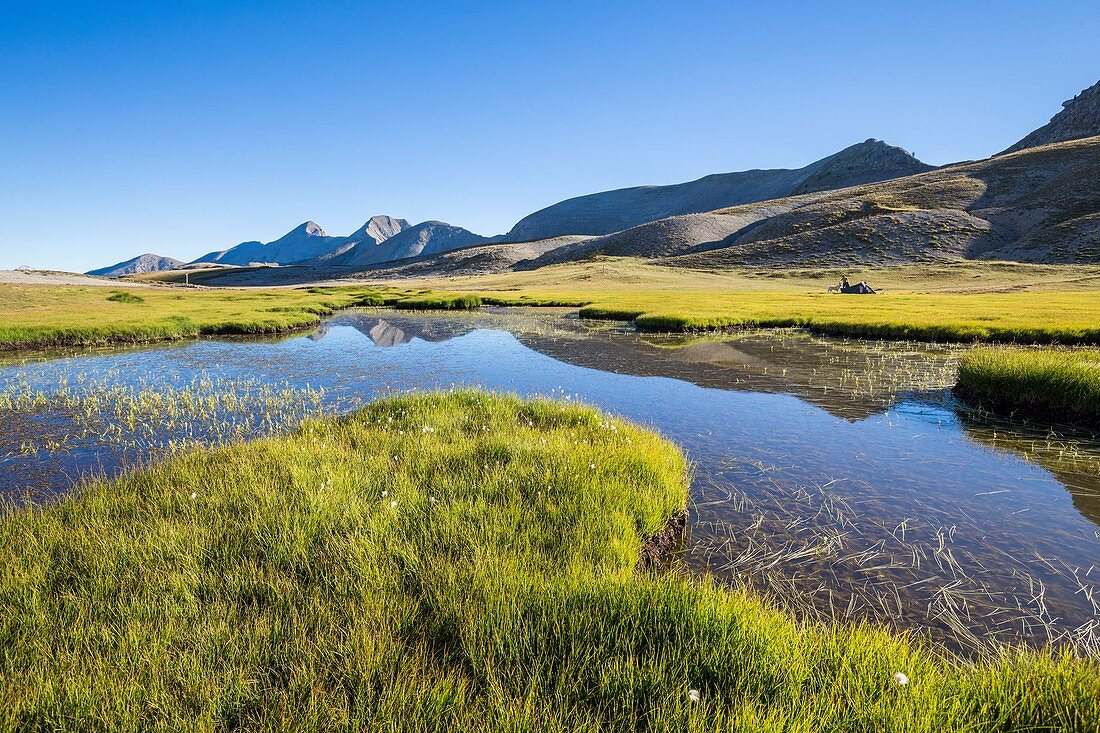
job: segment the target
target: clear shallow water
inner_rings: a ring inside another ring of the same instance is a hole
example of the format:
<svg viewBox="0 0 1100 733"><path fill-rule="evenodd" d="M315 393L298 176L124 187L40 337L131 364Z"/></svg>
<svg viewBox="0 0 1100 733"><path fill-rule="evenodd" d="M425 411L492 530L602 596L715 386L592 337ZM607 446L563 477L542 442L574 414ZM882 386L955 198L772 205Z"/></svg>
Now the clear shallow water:
<svg viewBox="0 0 1100 733"><path fill-rule="evenodd" d="M624 328L585 323L553 313L508 312L447 315L362 311L342 313L312 335L272 341L211 341L0 364L0 390L15 396L0 413L0 492L27 500L61 494L88 472L113 474L184 441L215 442L288 429L305 415L346 411L382 393L463 385L583 400L657 429L684 447L695 464L691 514L681 556L687 565L772 594L779 602L814 616L871 619L901 628L918 629L958 649L999 641L1068 642L1096 655L1100 617L1100 500L1100 443L1090 436L1067 438L1044 428L993 422L962 407L949 394L957 350L926 345L847 342L782 332L700 340L642 337ZM214 399L223 392L237 396L231 404Z"/></svg>

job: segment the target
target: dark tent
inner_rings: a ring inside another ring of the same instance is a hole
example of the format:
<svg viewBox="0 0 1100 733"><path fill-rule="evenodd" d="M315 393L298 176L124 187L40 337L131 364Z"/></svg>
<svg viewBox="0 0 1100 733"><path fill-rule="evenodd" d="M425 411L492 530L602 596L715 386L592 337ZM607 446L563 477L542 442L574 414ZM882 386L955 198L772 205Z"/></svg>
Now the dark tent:
<svg viewBox="0 0 1100 733"><path fill-rule="evenodd" d="M876 291L869 286L863 281L846 287L840 287L840 292L844 294L875 294Z"/></svg>

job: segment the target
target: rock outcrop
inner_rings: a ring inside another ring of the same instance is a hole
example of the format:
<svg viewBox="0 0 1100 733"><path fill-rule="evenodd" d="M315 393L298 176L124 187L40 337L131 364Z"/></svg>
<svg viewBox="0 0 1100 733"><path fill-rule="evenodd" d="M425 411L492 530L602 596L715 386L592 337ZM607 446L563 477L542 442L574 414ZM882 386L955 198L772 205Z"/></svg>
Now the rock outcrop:
<svg viewBox="0 0 1100 733"><path fill-rule="evenodd" d="M1034 131L1001 153L1005 154L1043 145L1080 139L1100 135L1100 81L1063 103L1063 109L1051 118L1050 122Z"/></svg>

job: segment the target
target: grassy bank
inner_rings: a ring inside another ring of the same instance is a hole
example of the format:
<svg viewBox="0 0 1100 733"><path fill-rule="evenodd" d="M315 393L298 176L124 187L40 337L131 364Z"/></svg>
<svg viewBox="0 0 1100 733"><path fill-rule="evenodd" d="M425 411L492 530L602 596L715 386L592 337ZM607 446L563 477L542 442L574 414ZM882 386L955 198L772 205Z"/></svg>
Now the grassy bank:
<svg viewBox="0 0 1100 733"><path fill-rule="evenodd" d="M1030 416L1064 424L1069 423L1100 428L1100 350L1044 350L1017 348L987 348L972 351L964 355L960 364L957 392L968 400L999 412L1011 413L1023 417Z"/></svg>
<svg viewBox="0 0 1100 733"><path fill-rule="evenodd" d="M859 337L969 342L1100 343L1100 275L1097 268L974 262L952 265L884 268L857 273L882 291L875 296L844 296L826 293L826 285L835 284L840 273L801 270L744 272L701 272L649 265L637 260L593 261L497 275L416 281L416 286L476 293L485 301L521 305L525 303L559 303L580 306L583 317L631 321L644 331L684 332L753 327L803 327L822 334Z"/></svg>
<svg viewBox="0 0 1100 733"><path fill-rule="evenodd" d="M318 324L322 317L338 309L355 305L381 305L383 300L376 291L365 288L312 288L304 290L203 290L157 287L113 290L100 287L0 286L0 350L62 346L77 346L113 343L135 343L216 335L280 333Z"/></svg>
<svg viewBox="0 0 1100 733"><path fill-rule="evenodd" d="M755 327L801 327L828 335L895 339L1082 344L1100 343L1100 268L970 262L960 265L898 267L858 273L884 290L876 296L841 296L824 292L837 274L811 271L703 272L656 266L633 260L587 262L487 276L380 282L372 285L287 289L190 289L158 287L119 289L83 287L0 286L0 349L149 341L206 335L274 333L309 326L335 309L352 305L386 305L408 309L474 309L480 305L577 306L583 317L630 321L643 331L688 332Z"/></svg>
<svg viewBox="0 0 1100 733"><path fill-rule="evenodd" d="M91 485L74 498L45 508L11 511L0 522L0 727L11 730L282 729L414 730L1024 730L1092 730L1100 718L1096 662L1026 653L964 667L895 636L865 628L805 627L747 595L701 582L635 571L643 539L659 531L686 503L686 461L675 447L653 434L582 407L462 393L386 399L347 419L312 422L292 436L188 454L121 481Z"/></svg>
<svg viewBox="0 0 1100 733"><path fill-rule="evenodd" d="M854 337L963 342L977 341L1078 344L1100 342L1100 293L1011 293L955 294L887 293L871 296L846 296L823 293L653 293L598 295L592 304L580 309L581 317L633 321L639 330L653 332L686 332L757 327L802 327L819 334Z"/></svg>

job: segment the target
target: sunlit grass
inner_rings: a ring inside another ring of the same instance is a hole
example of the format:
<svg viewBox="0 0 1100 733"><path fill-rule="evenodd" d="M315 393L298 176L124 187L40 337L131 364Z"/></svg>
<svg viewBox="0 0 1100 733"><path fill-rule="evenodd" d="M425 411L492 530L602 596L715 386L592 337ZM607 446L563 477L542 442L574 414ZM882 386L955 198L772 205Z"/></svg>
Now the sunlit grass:
<svg viewBox="0 0 1100 733"><path fill-rule="evenodd" d="M1023 730L1088 730L1100 719L1097 662L1025 652L969 666L951 662L900 637L863 627L804 626L745 592L730 592L710 583L636 572L639 550L687 501L687 464L677 448L650 432L575 405L460 393L385 399L348 418L309 422L293 435L186 454L142 473L88 486L71 499L41 508L11 511L0 520L0 728L46 730L243 729L502 730Z"/></svg>
<svg viewBox="0 0 1100 733"><path fill-rule="evenodd" d="M473 310L482 306L482 301L477 295L469 294L437 293L427 293L400 297L392 301L393 308L408 310Z"/></svg>
<svg viewBox="0 0 1100 733"><path fill-rule="evenodd" d="M1100 270L1094 267L1045 266L973 261L949 265L884 268L848 273L813 270L783 270L708 272L657 266L630 259L602 259L526 271L480 276L407 281L401 285L475 293L485 301L521 305L525 302L566 304L580 307L581 317L633 321L641 331L684 332L753 327L803 327L823 334L852 337L952 341L1015 341L1045 343L1100 343ZM873 296L837 295L824 292L844 274L865 278L881 292Z"/></svg>
<svg viewBox="0 0 1100 733"><path fill-rule="evenodd" d="M6 457L4 449L28 456L85 446L89 441L123 448L136 447L148 450L176 450L196 444L221 444L266 434L287 432L299 425L303 418L320 415L325 397L323 389L242 379L215 379L200 375L183 382L166 384L147 378L125 382L117 372L92 376L79 372L48 386L36 384L17 372L9 375L0 391L0 412L11 437L19 432L14 427L21 418L36 413L53 417L48 432L39 427L37 432L21 437L17 447L0 438L0 465Z"/></svg>
<svg viewBox="0 0 1100 733"><path fill-rule="evenodd" d="M148 342L211 335L278 333L315 325L336 309L357 305L378 305L383 301L374 290L362 288L291 290L204 290L160 287L138 288L112 294L99 287L57 287L0 285L0 349Z"/></svg>
<svg viewBox="0 0 1100 733"><path fill-rule="evenodd" d="M971 351L960 362L958 391L968 399L1000 412L1018 413L1021 417L1037 417L1062 424L1079 424L1100 427L1100 351L1090 349L1062 350L1011 348L989 348Z"/></svg>

